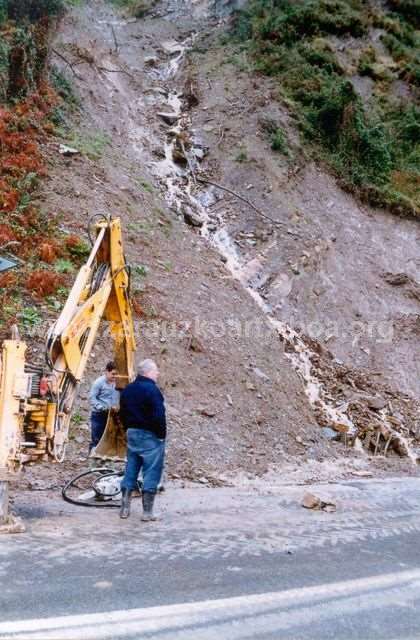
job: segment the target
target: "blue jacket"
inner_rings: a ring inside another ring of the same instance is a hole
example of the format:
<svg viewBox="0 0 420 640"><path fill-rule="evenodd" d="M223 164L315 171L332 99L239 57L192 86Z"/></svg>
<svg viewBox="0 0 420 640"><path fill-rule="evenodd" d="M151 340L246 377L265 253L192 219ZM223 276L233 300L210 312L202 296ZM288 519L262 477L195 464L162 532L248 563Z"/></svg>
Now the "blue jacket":
<svg viewBox="0 0 420 640"><path fill-rule="evenodd" d="M119 403L119 393L115 387L115 383L108 383L104 374L102 376L96 379L91 388L89 396L92 412L102 412L107 411L113 407L118 407Z"/></svg>
<svg viewBox="0 0 420 640"><path fill-rule="evenodd" d="M121 393L120 400L120 414L121 420L125 429L134 428L142 429L153 432L160 439L166 439L166 420L164 400L163 396L159 388L154 381L149 378L141 376L137 376L135 380L126 386Z"/></svg>

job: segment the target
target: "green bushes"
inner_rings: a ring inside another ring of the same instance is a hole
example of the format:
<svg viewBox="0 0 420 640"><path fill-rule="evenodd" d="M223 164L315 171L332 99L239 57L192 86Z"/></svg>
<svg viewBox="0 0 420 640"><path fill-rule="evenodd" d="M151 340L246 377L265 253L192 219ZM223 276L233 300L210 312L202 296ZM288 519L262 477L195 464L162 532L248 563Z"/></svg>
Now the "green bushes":
<svg viewBox="0 0 420 640"><path fill-rule="evenodd" d="M80 107L80 100L74 91L73 85L66 75L55 66L50 66L50 81L55 90L65 103L69 109L75 109Z"/></svg>
<svg viewBox="0 0 420 640"><path fill-rule="evenodd" d="M156 0L111 0L112 3L120 8L127 9L130 14L135 17L140 18L146 15L151 9L155 5Z"/></svg>
<svg viewBox="0 0 420 640"><path fill-rule="evenodd" d="M384 29L386 33L382 37L382 41L400 68L400 76L407 81L420 87L420 36L419 31L414 28L412 20L411 22L402 15L392 13L387 15L383 14L376 17L376 26ZM420 6L418 0L416 0L418 8L417 16L420 16Z"/></svg>
<svg viewBox="0 0 420 640"><path fill-rule="evenodd" d="M65 5L64 0L0 0L0 20L10 19L20 23L27 21L34 23L41 19L49 16L54 17L60 15L64 9Z"/></svg>
<svg viewBox="0 0 420 640"><path fill-rule="evenodd" d="M385 115L393 140L393 145L395 165L399 170L416 174L418 181L420 178L420 108L412 104L405 104L388 109Z"/></svg>
<svg viewBox="0 0 420 640"><path fill-rule="evenodd" d="M52 19L58 18L64 11L67 0L0 0L0 97L1 101L21 99L39 87L43 76L48 55L50 33L53 25Z"/></svg>
<svg viewBox="0 0 420 640"><path fill-rule="evenodd" d="M373 47L370 46L363 51L359 59L358 72L359 70L360 75L365 76L363 75L370 76L374 76L373 67L376 62L376 53Z"/></svg>
<svg viewBox="0 0 420 640"><path fill-rule="evenodd" d="M7 0L0 0L0 25L4 22L5 22L8 16L7 5Z"/></svg>
<svg viewBox="0 0 420 640"><path fill-rule="evenodd" d="M358 186L369 184L380 186L386 184L389 179L390 173L394 165L390 136L379 119L366 115L359 102L350 113L347 121L342 129L337 151L333 152L332 158L335 165L350 182Z"/></svg>
<svg viewBox="0 0 420 640"><path fill-rule="evenodd" d="M257 70L279 78L279 89L295 110L303 136L335 170L342 181L377 203L387 204L404 210L419 211L419 198L415 187L419 180L419 110L408 102L406 106L399 106L384 97L373 97L368 107L364 105L337 59L329 35L351 35L356 38L365 33L374 19L366 4L352 0L337 2L330 0L254 0L245 11L239 13L234 32L237 39L245 40ZM374 17L385 31L384 42L395 58L403 61L401 75L414 84L417 80L417 60L414 46L418 37L413 28L397 15L393 13ZM377 59L375 49L360 41L360 48L365 47L359 59L359 72L383 83L382 88L394 77L396 65L388 65ZM284 138L280 129L280 135L272 133L271 142L273 150L283 150Z"/></svg>
<svg viewBox="0 0 420 640"><path fill-rule="evenodd" d="M401 150L405 156L413 145L420 145L420 108L413 104L400 105L399 109L393 109L391 117L393 118L394 130L402 147Z"/></svg>
<svg viewBox="0 0 420 640"><path fill-rule="evenodd" d="M292 95L300 104L304 118L302 126L305 136L323 147L328 152L330 161L342 177L359 186L365 182L380 185L385 183L392 168L392 156L389 137L379 119L366 114L351 82L345 79L319 74L314 84L305 83Z"/></svg>
<svg viewBox="0 0 420 640"><path fill-rule="evenodd" d="M18 21L22 21L26 19L32 22L36 22L48 16L55 17L59 15L63 12L65 4L63 0L9 0L9 9L8 7L9 18Z"/></svg>
<svg viewBox="0 0 420 640"><path fill-rule="evenodd" d="M298 51L302 58L311 65L323 69L329 73L337 73L341 75L342 71L330 46L326 40L322 38L316 38L311 41L302 43L298 45Z"/></svg>
<svg viewBox="0 0 420 640"><path fill-rule="evenodd" d="M389 0L389 4L393 10L399 13L416 26L417 28L420 27L420 5L418 0Z"/></svg>
<svg viewBox="0 0 420 640"><path fill-rule="evenodd" d="M357 0L350 1L340 0L304 0L300 2L293 2L289 0L253 0L247 9L240 14L235 27L236 35L242 39L263 40L291 45L305 37L310 37L322 34L332 34L337 35L350 34L356 36L362 36L366 30L366 26L361 14L362 3Z"/></svg>
<svg viewBox="0 0 420 640"><path fill-rule="evenodd" d="M396 61L400 63L401 72L400 75L409 82L420 86L420 38L413 47L407 46L397 37L390 32L382 37L384 43Z"/></svg>
<svg viewBox="0 0 420 640"><path fill-rule="evenodd" d="M287 140L283 129L277 127L271 136L271 148L273 151L281 153L285 155L289 155Z"/></svg>
<svg viewBox="0 0 420 640"><path fill-rule="evenodd" d="M352 84L348 81L335 82L333 78L325 77L320 83L312 88L308 87L308 92L299 94L294 95L299 99L300 95L307 123L306 131L311 132L313 136L318 136L327 146L334 146L338 144L345 123L347 127L351 118L347 117L345 122L345 114L352 113L358 110L358 102Z"/></svg>

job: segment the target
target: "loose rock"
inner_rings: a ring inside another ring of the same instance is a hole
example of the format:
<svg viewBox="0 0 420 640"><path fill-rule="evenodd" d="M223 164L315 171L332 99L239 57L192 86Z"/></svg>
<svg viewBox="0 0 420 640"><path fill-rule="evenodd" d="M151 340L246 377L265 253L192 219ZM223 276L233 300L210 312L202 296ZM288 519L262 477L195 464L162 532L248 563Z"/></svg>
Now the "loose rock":
<svg viewBox="0 0 420 640"><path fill-rule="evenodd" d="M204 223L204 221L202 217L197 213L193 211L190 207L185 206L183 210L183 216L186 223L192 226L197 227L202 227Z"/></svg>
<svg viewBox="0 0 420 640"><path fill-rule="evenodd" d="M154 56L148 56L144 58L144 65L147 66L152 66L152 67L156 66L158 62L158 58Z"/></svg>
<svg viewBox="0 0 420 640"><path fill-rule="evenodd" d="M172 112L158 112L157 115L159 117L167 124L171 126L175 124L176 123L178 119L178 115Z"/></svg>
<svg viewBox="0 0 420 640"><path fill-rule="evenodd" d="M375 397L371 397L367 398L367 403L369 407L370 408L376 410L380 410L386 407L387 403L387 401L383 398L379 396L373 396Z"/></svg>
<svg viewBox="0 0 420 640"><path fill-rule="evenodd" d="M69 156L80 154L79 150L69 146L60 143L59 148L59 152L60 154L68 157Z"/></svg>
<svg viewBox="0 0 420 640"><path fill-rule="evenodd" d="M183 47L181 44L174 40L167 40L169 41L162 42L161 45L162 50L166 53L170 55L174 55L183 51Z"/></svg>
<svg viewBox="0 0 420 640"><path fill-rule="evenodd" d="M339 434L335 431L332 429L328 427L324 427L322 430L322 434L327 438L331 440L335 440L340 438Z"/></svg>
<svg viewBox="0 0 420 640"><path fill-rule="evenodd" d="M394 286L399 286L407 284L410 280L407 274L403 273L398 273L394 274L389 272L383 275L383 279L389 284L393 285Z"/></svg>
<svg viewBox="0 0 420 640"><path fill-rule="evenodd" d="M253 370L257 377L266 381L270 381L270 378L262 371L258 368L256 366Z"/></svg>
<svg viewBox="0 0 420 640"><path fill-rule="evenodd" d="M207 417L213 417L217 414L216 413L214 410L203 407L199 407L199 409L198 409L201 414Z"/></svg>
<svg viewBox="0 0 420 640"><path fill-rule="evenodd" d="M301 505L305 508L315 510L322 510L328 512L333 512L337 509L335 503L329 501L325 501L320 498L314 494L307 492L303 496Z"/></svg>

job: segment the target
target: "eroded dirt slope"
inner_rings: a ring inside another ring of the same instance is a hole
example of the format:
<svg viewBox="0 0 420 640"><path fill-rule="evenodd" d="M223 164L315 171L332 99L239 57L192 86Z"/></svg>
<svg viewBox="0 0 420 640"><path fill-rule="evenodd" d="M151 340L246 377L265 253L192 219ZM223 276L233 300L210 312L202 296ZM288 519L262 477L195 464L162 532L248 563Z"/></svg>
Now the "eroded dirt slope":
<svg viewBox="0 0 420 640"><path fill-rule="evenodd" d="M178 79L162 79L156 68L148 66L144 59L156 51L162 58L159 62L164 77L173 58L159 49L163 41L186 38L190 31L163 18L134 22L115 16L106 4L93 2L65 19L56 47L70 57L76 46L90 51L99 67L126 69L126 73L107 73L90 64L78 65L77 72L82 79L73 78L84 106L79 122L74 125L80 138L88 142L99 134L109 140L100 159L92 161L81 155L64 160L51 148L54 167L44 195L63 217L66 228L83 234L90 215L97 213L120 215L123 222L127 258L133 266L133 286L140 314L136 320L139 359L146 356L156 357L162 371L162 383L168 403L170 426L169 472L188 477L211 476L221 471L243 468L253 472L263 472L269 463L278 461L296 451L295 435L302 431L318 455L329 444L320 433L298 377L288 364L279 337L273 333L260 342L253 334L251 325L259 315L258 308L240 284L231 276L217 251L170 208L165 200L166 186L156 175L167 127L156 114L166 106L163 93L176 86ZM81 390L79 412L87 418L87 393L93 377L98 374L111 352L111 346L105 337L99 341L92 358L87 379ZM70 447L70 462L86 452L87 430L80 427ZM121 47L118 55L108 53L114 46L111 24Z"/></svg>
<svg viewBox="0 0 420 640"><path fill-rule="evenodd" d="M86 153L63 159L51 143L51 176L42 196L63 218L64 228L81 234L93 212L122 216L127 256L133 267L137 316L138 357L153 356L159 361L170 417L169 473L194 478L217 478L225 471L265 472L271 464L353 455L342 443L331 442L317 423L368 430L381 427L383 444L405 455L409 448L391 433L395 427L409 443L417 431L417 353L419 264L416 256L417 224L361 205L344 193L327 173L307 160L287 108L276 100L275 83L246 71L233 55L231 45L221 45L219 36L226 28L229 3L161 2L140 21L115 13L107 3L94 0L66 16L54 47L78 66L72 79L84 107L72 126ZM87 390L111 352L105 336L95 349L80 395L80 415L87 420ZM85 423L74 429L67 465L61 471L67 475L86 451L88 432ZM280 122L288 133L289 156L274 154L267 139L266 130L268 122ZM252 201L258 211L228 192L196 180L200 176L224 186ZM85 155L99 138L102 142L100 157L92 161Z"/></svg>

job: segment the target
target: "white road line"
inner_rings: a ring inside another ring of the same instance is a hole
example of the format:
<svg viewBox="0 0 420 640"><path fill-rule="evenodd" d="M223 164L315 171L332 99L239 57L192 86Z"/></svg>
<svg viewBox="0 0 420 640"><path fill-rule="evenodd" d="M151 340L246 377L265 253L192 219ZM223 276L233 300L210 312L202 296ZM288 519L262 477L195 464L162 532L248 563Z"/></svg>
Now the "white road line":
<svg viewBox="0 0 420 640"><path fill-rule="evenodd" d="M361 612L385 608L391 605L399 607L417 607L420 599L420 569L359 579L275 592L181 604L99 613L5 622L0 623L0 639L5 640L100 640L119 638L141 638L141 634L165 640L218 640L225 638L240 640L280 631L329 619L340 619L345 615L356 615Z"/></svg>

